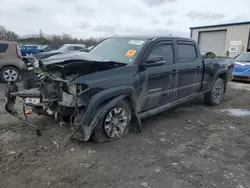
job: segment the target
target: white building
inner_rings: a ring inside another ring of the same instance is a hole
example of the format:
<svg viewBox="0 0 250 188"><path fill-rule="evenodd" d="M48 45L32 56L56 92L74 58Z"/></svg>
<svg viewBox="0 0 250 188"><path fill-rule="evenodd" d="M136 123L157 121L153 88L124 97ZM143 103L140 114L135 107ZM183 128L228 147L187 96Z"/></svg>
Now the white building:
<svg viewBox="0 0 250 188"><path fill-rule="evenodd" d="M228 55L232 57L238 54L238 53L250 51L250 20L249 22L231 23L227 24L215 25L195 27L190 27L190 32L191 38L192 38L198 42L200 47L201 51L206 51L213 52L218 56L225 56L228 52Z"/></svg>

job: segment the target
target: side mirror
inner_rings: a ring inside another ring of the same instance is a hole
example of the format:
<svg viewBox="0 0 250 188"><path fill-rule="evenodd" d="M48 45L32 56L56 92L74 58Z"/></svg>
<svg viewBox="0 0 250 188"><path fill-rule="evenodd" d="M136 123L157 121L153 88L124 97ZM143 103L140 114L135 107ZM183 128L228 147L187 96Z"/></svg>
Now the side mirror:
<svg viewBox="0 0 250 188"><path fill-rule="evenodd" d="M144 62L143 64L146 66L157 66L165 64L166 62L163 56L149 56Z"/></svg>

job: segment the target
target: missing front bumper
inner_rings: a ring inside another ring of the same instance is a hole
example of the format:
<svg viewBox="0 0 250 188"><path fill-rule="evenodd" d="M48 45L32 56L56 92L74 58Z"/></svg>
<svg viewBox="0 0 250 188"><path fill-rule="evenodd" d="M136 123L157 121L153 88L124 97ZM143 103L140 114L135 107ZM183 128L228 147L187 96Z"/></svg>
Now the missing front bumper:
<svg viewBox="0 0 250 188"><path fill-rule="evenodd" d="M13 82L9 82L5 89L5 110L14 117L16 118L27 125L32 126L30 127L36 128L37 135L40 136L41 136L41 128L28 122L27 120L27 116L25 114L25 106L23 106L24 118L20 116L17 110L15 109L16 97L16 96L12 94L17 93L18 93L18 89L17 85Z"/></svg>
<svg viewBox="0 0 250 188"><path fill-rule="evenodd" d="M16 93L18 92L18 88L16 84L14 82L10 82L10 84L9 82L5 89L5 109L8 113L13 114L17 113L17 112L14 106L16 101L16 96L11 95L11 93Z"/></svg>

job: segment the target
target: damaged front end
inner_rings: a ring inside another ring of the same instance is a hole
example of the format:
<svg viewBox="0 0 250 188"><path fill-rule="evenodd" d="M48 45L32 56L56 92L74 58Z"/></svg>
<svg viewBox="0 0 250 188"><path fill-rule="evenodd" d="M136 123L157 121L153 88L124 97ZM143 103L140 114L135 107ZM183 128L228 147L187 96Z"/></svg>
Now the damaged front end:
<svg viewBox="0 0 250 188"><path fill-rule="evenodd" d="M118 66L123 66L123 64L113 63L106 64L107 61L95 60L84 57L84 59L73 57L60 58L51 58L48 62L44 63L36 61L33 70L36 76L36 84L32 86L32 88L21 90L18 87L14 82L10 82L6 87L5 96L6 103L5 108L7 112L21 120L25 121L25 123L31 125L27 120L27 114L29 114L29 110L39 115L46 115L54 117L54 119L68 123L72 126L73 133L74 133L78 140L86 141L89 139L93 129L93 126L85 125L84 123L85 113L92 95L96 92L90 90L89 86L84 83L73 84L73 80L85 75L114 68ZM14 106L17 98L18 97L23 100L23 110L24 118L21 118Z"/></svg>

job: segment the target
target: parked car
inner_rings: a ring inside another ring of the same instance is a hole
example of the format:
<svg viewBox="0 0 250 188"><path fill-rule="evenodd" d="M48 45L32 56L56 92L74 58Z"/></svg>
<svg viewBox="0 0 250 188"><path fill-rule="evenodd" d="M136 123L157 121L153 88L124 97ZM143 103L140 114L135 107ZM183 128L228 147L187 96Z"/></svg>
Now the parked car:
<svg viewBox="0 0 250 188"><path fill-rule="evenodd" d="M35 113L44 114L58 118L70 123L72 126L73 132L79 140L86 141L91 138L96 142L104 142L120 138L130 131L131 126L136 126L141 132L141 118L146 118L203 95L206 103L210 105L216 105L220 104L226 91L227 84L230 80L230 70L233 66L233 63L223 63L223 59L211 60L203 61L197 43L193 40L185 38L148 36L117 36L106 39L100 43L88 53L78 52L56 55L52 57L38 61L34 65L34 70L37 72L38 84L28 90L18 90L17 86L12 83L8 84L6 95L6 110L10 113L16 115L14 108L15 97L19 97L23 98L26 106L30 106Z"/></svg>
<svg viewBox="0 0 250 188"><path fill-rule="evenodd" d="M22 54L22 56L24 56L31 55L39 53L40 51L39 47L36 45L22 45L20 46L20 50Z"/></svg>
<svg viewBox="0 0 250 188"><path fill-rule="evenodd" d="M81 50L85 50L86 48L84 44L64 44L63 46L56 50L54 50L47 52L41 52L34 55L35 58L38 59L44 59L50 57L54 55L56 55L66 52L76 51Z"/></svg>
<svg viewBox="0 0 250 188"><path fill-rule="evenodd" d="M22 56L19 48L16 42L4 41L0 41L0 78L2 82L19 81L21 76L21 70L26 68L26 66L24 62L21 60Z"/></svg>
<svg viewBox="0 0 250 188"><path fill-rule="evenodd" d="M236 80L250 81L250 52L243 52L245 53L241 53L234 58L235 64L234 70L233 73L233 79Z"/></svg>
<svg viewBox="0 0 250 188"><path fill-rule="evenodd" d="M46 45L40 48L40 52L48 52L56 50L57 50L62 46L56 45Z"/></svg>

